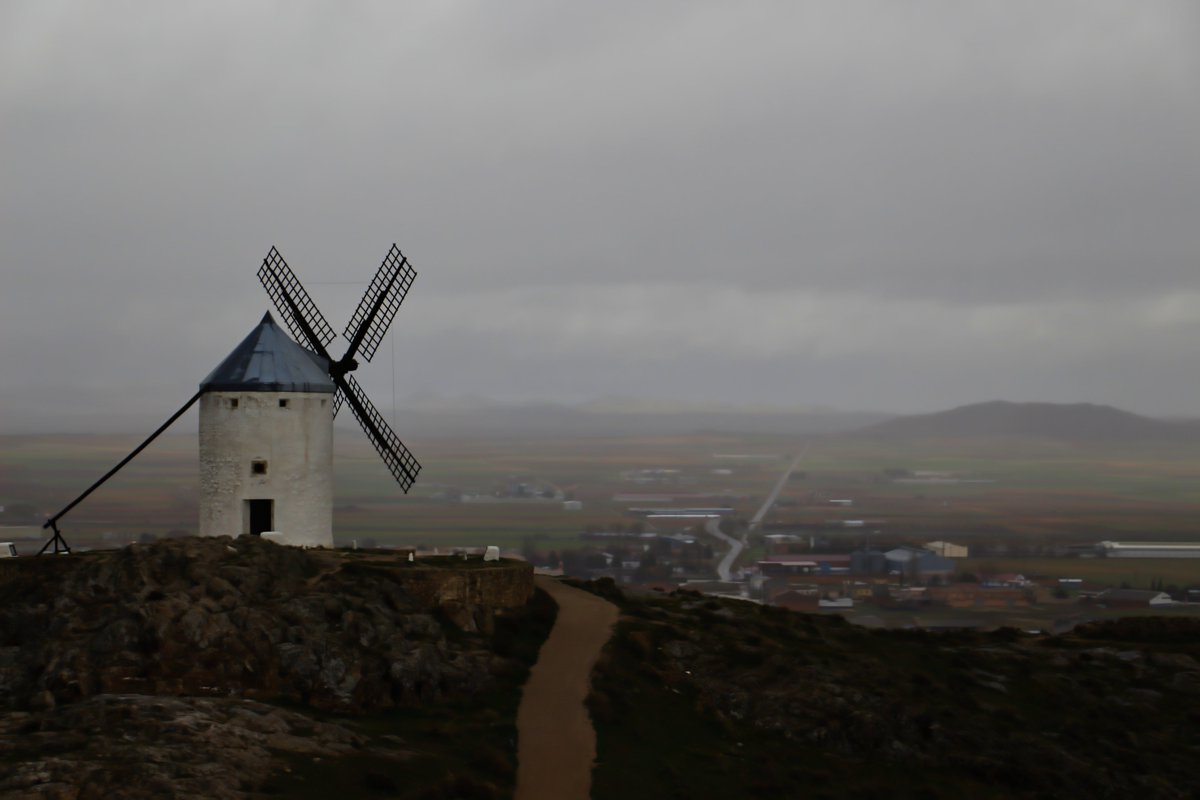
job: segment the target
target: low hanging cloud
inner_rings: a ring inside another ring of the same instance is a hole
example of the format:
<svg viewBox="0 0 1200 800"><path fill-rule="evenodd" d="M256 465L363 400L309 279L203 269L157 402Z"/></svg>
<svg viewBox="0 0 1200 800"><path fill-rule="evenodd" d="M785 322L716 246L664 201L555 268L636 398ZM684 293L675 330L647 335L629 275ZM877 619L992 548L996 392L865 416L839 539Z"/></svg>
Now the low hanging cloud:
<svg viewBox="0 0 1200 800"><path fill-rule="evenodd" d="M1045 363L1129 354L1146 349L1187 352L1200 333L1200 293L1177 293L1133 300L1054 300L968 305L925 300L802 290L758 291L732 286L657 283L523 288L427 297L407 311L409 332L431 343L445 336L473 342L479 347L498 348L553 358L580 359L603 356L646 362L677 358L682 354L753 360L789 357L820 360L851 357L910 358L916 353L958 363L1010 355Z"/></svg>
<svg viewBox="0 0 1200 800"><path fill-rule="evenodd" d="M991 2L861 0L744 4L707 0L570 4L533 0L471 6L434 0L387 4L68 2L0 3L0 203L0 430L106 413L113 406L153 418L196 384L258 320L268 304L252 275L267 248L277 244L335 325L345 320L390 242L397 241L421 273L395 324L397 391L484 395L517 400L574 400L612 394L918 411L987 398L1097 400L1151 413L1196 414L1200 379L1193 354L1200 292L1200 102L1200 6L1189 0L1011 0ZM390 368L361 371L378 397L391 393Z"/></svg>

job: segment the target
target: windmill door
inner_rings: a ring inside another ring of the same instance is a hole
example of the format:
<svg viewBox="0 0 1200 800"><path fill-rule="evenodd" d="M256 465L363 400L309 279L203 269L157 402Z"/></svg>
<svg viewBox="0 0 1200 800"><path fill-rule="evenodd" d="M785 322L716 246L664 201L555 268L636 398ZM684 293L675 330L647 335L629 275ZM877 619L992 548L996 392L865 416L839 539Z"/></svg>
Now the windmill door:
<svg viewBox="0 0 1200 800"><path fill-rule="evenodd" d="M265 499L246 500L249 520L249 534L258 536L265 532L273 530L273 500Z"/></svg>

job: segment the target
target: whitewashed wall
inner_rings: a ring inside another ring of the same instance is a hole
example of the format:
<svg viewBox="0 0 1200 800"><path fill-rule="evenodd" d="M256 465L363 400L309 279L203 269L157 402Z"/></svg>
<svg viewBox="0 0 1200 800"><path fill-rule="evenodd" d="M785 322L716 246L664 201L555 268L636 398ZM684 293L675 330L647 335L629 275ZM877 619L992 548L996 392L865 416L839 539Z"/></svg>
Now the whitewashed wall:
<svg viewBox="0 0 1200 800"><path fill-rule="evenodd" d="M246 499L274 499L274 529L283 533L288 544L332 547L332 504L333 482L332 457L332 394L257 392L209 392L201 397L199 418L200 458L200 536L237 535L250 531ZM264 476L252 473L252 463L265 460L268 469ZM288 407L280 408L279 400L288 400Z"/></svg>

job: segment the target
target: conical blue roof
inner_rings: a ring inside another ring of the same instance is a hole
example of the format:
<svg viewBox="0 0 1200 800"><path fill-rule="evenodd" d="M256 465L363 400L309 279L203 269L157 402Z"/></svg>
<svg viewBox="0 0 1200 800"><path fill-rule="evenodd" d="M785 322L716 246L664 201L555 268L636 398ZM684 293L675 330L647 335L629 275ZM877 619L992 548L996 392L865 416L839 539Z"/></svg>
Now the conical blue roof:
<svg viewBox="0 0 1200 800"><path fill-rule="evenodd" d="M297 344L276 323L268 312L259 325L200 383L200 391L246 391L334 393L335 386L328 373L328 364L325 359Z"/></svg>

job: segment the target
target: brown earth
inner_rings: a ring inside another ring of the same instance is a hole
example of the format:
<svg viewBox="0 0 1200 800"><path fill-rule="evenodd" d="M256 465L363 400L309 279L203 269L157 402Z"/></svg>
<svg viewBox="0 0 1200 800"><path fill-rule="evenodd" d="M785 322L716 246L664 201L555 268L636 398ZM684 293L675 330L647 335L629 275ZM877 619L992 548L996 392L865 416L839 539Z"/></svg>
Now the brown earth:
<svg viewBox="0 0 1200 800"><path fill-rule="evenodd" d="M617 607L597 596L546 577L537 577L534 582L552 597L559 606L557 619L526 684L517 716L518 744L517 800L587 800L591 786L591 773L596 753L596 735L584 702L589 692L591 673L602 649L611 636L618 616Z"/></svg>

